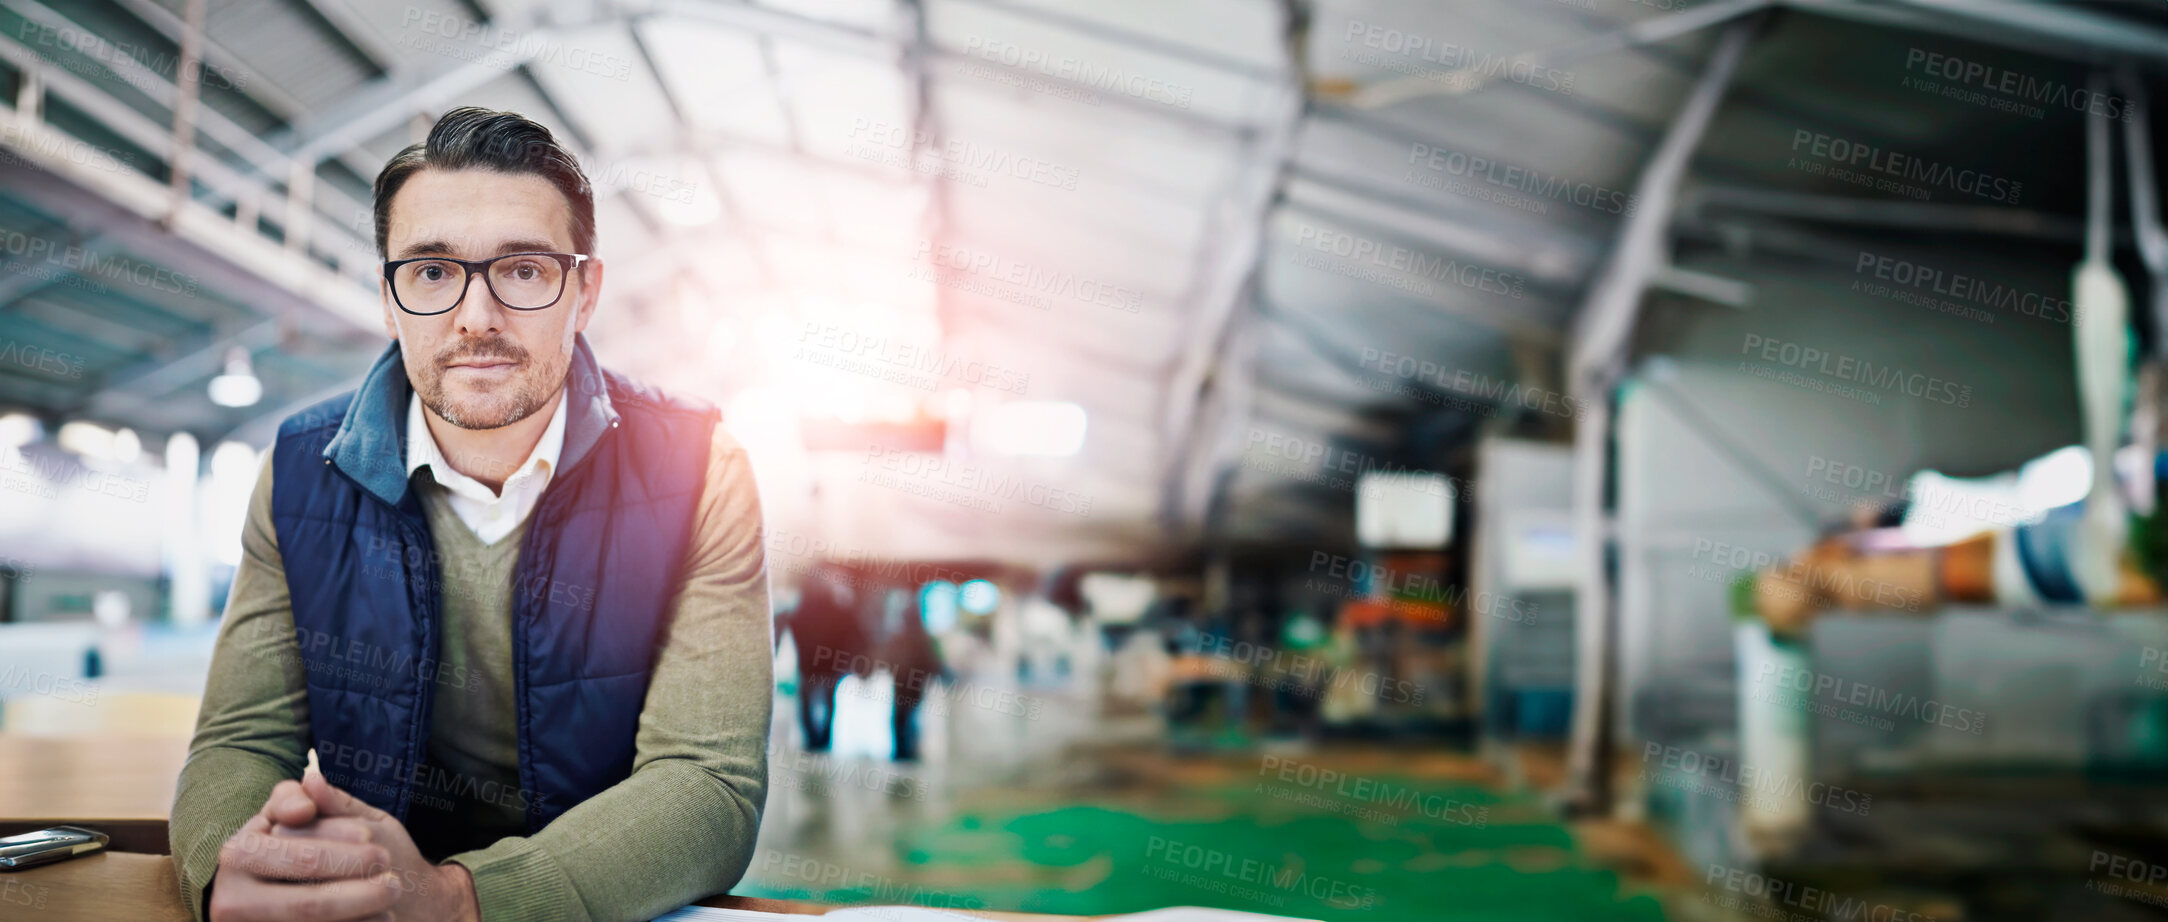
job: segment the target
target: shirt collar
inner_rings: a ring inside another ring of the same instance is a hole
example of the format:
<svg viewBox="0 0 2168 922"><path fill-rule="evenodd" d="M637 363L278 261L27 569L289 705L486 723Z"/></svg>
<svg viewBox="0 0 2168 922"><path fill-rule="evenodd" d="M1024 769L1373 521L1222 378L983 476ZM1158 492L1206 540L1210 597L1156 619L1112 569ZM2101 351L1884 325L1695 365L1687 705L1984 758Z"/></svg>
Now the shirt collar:
<svg viewBox="0 0 2168 922"><path fill-rule="evenodd" d="M431 466L433 478L442 485L459 493L482 492L477 498L496 500L499 494L455 469L444 457L427 424L422 402L417 393L410 395L407 418L406 471L409 477L422 466ZM558 466L565 440L567 392L561 388L559 397L551 409L552 417L541 438L524 462L504 479L505 484L534 470L548 475Z"/></svg>
<svg viewBox="0 0 2168 922"><path fill-rule="evenodd" d="M400 430L407 419L408 400L399 399L411 393L398 340L388 344L350 398L337 428L320 455L381 501L399 507L406 499L409 472L404 463L406 434ZM620 418L610 394L606 375L599 365L584 334L576 334L573 356L564 381L566 396L562 411L567 414L560 466L568 470L577 467L607 431L616 426Z"/></svg>

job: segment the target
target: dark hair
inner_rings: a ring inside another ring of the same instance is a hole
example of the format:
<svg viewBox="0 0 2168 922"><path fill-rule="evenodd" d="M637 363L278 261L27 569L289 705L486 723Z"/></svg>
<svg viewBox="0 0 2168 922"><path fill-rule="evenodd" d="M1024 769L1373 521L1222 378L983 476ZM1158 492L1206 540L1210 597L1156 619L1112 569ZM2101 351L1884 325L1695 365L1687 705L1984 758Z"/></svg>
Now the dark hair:
<svg viewBox="0 0 2168 922"><path fill-rule="evenodd" d="M408 146L390 159L379 173L374 184L375 237L380 259L388 256L389 211L393 196L413 174L425 167L450 170L477 169L540 175L551 182L564 196L571 210L573 243L579 253L593 254L596 235L593 189L573 154L559 143L545 126L515 113L468 106L449 111L436 122L425 141Z"/></svg>

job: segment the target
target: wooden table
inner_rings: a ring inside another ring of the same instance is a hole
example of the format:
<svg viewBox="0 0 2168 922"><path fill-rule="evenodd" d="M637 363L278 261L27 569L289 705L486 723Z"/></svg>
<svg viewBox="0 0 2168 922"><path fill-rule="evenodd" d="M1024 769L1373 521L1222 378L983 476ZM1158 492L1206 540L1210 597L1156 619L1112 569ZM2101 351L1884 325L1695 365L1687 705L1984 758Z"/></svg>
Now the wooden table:
<svg viewBox="0 0 2168 922"><path fill-rule="evenodd" d="M47 922L190 922L169 856L121 852L105 852L26 870L0 873L0 919ZM812 903L722 895L701 900L697 905L817 916L837 907ZM1090 917L1044 915L982 911L943 910L949 914L975 916L1006 922L1082 922Z"/></svg>
<svg viewBox="0 0 2168 922"><path fill-rule="evenodd" d="M183 738L45 737L0 735L0 837L62 824L85 825L113 836L107 852L20 871L0 872L0 921L46 922L190 922L168 851L167 818L188 741ZM837 907L821 904L717 895L697 905L814 915ZM976 911L951 912L1014 922L1041 922L1087 918Z"/></svg>

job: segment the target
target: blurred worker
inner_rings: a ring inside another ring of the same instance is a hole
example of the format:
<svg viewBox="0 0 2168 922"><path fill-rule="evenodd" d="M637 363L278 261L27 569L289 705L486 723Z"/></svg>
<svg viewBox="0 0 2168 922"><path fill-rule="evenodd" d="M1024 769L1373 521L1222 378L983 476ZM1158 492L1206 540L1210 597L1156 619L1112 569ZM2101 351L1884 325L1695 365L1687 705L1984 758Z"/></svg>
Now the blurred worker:
<svg viewBox="0 0 2168 922"><path fill-rule="evenodd" d="M393 340L358 388L285 419L253 492L238 568L170 821L171 851L191 913L198 919L641 919L734 886L750 862L764 801L773 664L760 508L748 461L709 406L669 395L600 367L582 333L596 310L604 273L596 252L593 189L574 158L542 125L514 114L460 107L384 165L373 186L383 326Z"/></svg>
<svg viewBox="0 0 2168 922"><path fill-rule="evenodd" d="M795 644L799 669L799 714L807 751L826 751L830 746L835 713L835 695L842 679L854 670L870 673L870 643L857 611L848 573L835 567L816 567L807 577L799 605L788 621Z"/></svg>
<svg viewBox="0 0 2168 922"><path fill-rule="evenodd" d="M926 627L920 593L911 591L897 593L904 598L895 628L882 643L879 659L890 668L894 683L891 720L895 760L914 761L919 758L917 712L932 682L948 676L935 640Z"/></svg>
<svg viewBox="0 0 2168 922"><path fill-rule="evenodd" d="M1824 538L1786 562L1755 575L1754 607L1777 632L1803 633L1816 615L1832 609L1928 612L1945 602L2012 605L2085 604L2109 610L2159 604L2168 580L2168 522L2146 506L2148 489L2168 480L2168 453L2150 452L2152 471L2142 465L2121 480L2122 500L2131 504L2113 514L2127 517L2128 527L2112 542L2102 542L2087 527L2087 500L2063 505L2027 521L1987 530L1946 545L1923 547L1909 545L1887 515L1859 522L1854 530Z"/></svg>

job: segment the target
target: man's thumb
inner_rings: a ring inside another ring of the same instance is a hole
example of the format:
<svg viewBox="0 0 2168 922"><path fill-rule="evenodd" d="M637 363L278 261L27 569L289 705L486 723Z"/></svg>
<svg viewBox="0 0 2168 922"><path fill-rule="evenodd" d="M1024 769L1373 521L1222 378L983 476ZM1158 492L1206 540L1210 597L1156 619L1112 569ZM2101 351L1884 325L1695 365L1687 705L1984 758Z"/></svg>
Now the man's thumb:
<svg viewBox="0 0 2168 922"><path fill-rule="evenodd" d="M304 789L315 803L321 816L339 816L374 819L382 815L381 811L349 793L330 784L320 772L312 771L306 774L302 783Z"/></svg>

